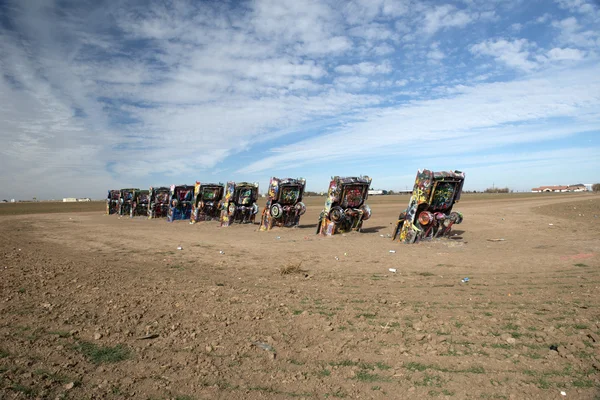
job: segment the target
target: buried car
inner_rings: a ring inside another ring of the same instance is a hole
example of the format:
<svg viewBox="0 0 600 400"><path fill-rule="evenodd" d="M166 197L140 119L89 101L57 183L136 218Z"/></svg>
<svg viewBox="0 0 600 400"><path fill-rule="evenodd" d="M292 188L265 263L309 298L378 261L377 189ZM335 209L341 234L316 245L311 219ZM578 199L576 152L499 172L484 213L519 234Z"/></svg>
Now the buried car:
<svg viewBox="0 0 600 400"><path fill-rule="evenodd" d="M146 216L148 212L149 200L149 190L138 190L134 192L133 203L131 209L131 217L140 216Z"/></svg>
<svg viewBox="0 0 600 400"><path fill-rule="evenodd" d="M107 207L106 214L109 215L118 213L119 202L120 194L120 190L110 190L108 191L107 200Z"/></svg>
<svg viewBox="0 0 600 400"><path fill-rule="evenodd" d="M168 214L169 204L170 189L167 187L150 187L149 192L148 216L150 219L155 218L167 217Z"/></svg>
<svg viewBox="0 0 600 400"><path fill-rule="evenodd" d="M240 223L254 223L256 214L258 213L258 206L256 203L258 196L258 191L259 187L258 183L239 182L241 183L228 182L226 186L225 191L220 218L221 226L225 227L235 222Z"/></svg>
<svg viewBox="0 0 600 400"><path fill-rule="evenodd" d="M201 184L200 182L196 182L194 191L195 195L193 205L191 217L191 222L193 223L201 221L206 221L219 219L222 205L222 200L224 192L224 186L222 183L214 184L215 183Z"/></svg>
<svg viewBox="0 0 600 400"><path fill-rule="evenodd" d="M188 185L173 185L170 187L169 198L169 203L167 221L172 222L175 220L180 220L191 219L191 214L193 201L194 186Z"/></svg>
<svg viewBox="0 0 600 400"><path fill-rule="evenodd" d="M407 209L400 213L393 235L393 240L398 240L407 243L414 243L424 239L429 239L444 236L449 236L453 224L460 224L464 218L460 212L452 211L454 205L460 198L465 177L464 171L450 171L434 172L426 169L418 171L409 204Z"/></svg>
<svg viewBox="0 0 600 400"><path fill-rule="evenodd" d="M372 180L369 176L353 177L342 177L334 176L331 181L328 192L328 196L324 208L319 217L319 221L317 225L317 233L325 235L331 235L351 231L359 231L362 227L363 221L368 220L371 215L371 211L368 205L364 204L368 196L368 191Z"/></svg>
<svg viewBox="0 0 600 400"><path fill-rule="evenodd" d="M301 216L305 213L306 209L305 205L301 202L305 188L306 182L304 178L294 179L290 178L280 179L272 176L269 187L267 202L262 214L260 229L261 231L270 230L275 225L285 227L292 227L298 225Z"/></svg>
<svg viewBox="0 0 600 400"><path fill-rule="evenodd" d="M123 216L127 215L131 216L132 209L135 195L135 193L140 190L136 188L128 188L126 189L121 189L119 199L119 205L117 214Z"/></svg>

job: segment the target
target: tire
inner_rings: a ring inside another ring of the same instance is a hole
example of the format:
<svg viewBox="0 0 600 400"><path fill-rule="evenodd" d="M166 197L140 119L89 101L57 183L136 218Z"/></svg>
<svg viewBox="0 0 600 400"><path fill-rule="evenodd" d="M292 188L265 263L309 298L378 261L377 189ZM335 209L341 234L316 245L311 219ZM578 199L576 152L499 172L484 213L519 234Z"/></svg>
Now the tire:
<svg viewBox="0 0 600 400"><path fill-rule="evenodd" d="M283 215L283 209L281 205L277 203L276 203L272 205L270 209L271 216L276 219L278 219L282 217Z"/></svg>
<svg viewBox="0 0 600 400"><path fill-rule="evenodd" d="M454 211L450 213L450 218L455 224L459 224L462 222L463 218L462 214L459 212L454 212Z"/></svg>
<svg viewBox="0 0 600 400"><path fill-rule="evenodd" d="M364 204L365 205L361 206L362 214L362 220L365 221L369 219L371 217L372 213L370 208L368 205Z"/></svg>
<svg viewBox="0 0 600 400"><path fill-rule="evenodd" d="M337 206L335 206L330 210L329 215L329 219L335 223L337 224L341 222L344 218L344 211L341 207Z"/></svg>
<svg viewBox="0 0 600 400"><path fill-rule="evenodd" d="M295 206L296 210L297 210L299 216L302 216L306 211L306 207L304 203L302 202L298 202Z"/></svg>
<svg viewBox="0 0 600 400"><path fill-rule="evenodd" d="M430 224L434 221L434 217L432 213L427 211L423 211L419 214L418 219L418 221L420 225L425 226Z"/></svg>

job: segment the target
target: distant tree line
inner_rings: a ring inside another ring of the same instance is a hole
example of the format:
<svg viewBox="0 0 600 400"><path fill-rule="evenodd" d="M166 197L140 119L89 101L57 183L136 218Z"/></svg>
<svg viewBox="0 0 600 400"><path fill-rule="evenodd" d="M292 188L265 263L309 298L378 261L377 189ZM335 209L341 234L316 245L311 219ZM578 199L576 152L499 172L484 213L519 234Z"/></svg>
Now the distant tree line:
<svg viewBox="0 0 600 400"><path fill-rule="evenodd" d="M489 188L485 189L484 193L511 193L512 191L508 188L507 187L503 188L499 188L493 187L494 188Z"/></svg>
<svg viewBox="0 0 600 400"><path fill-rule="evenodd" d="M596 193L599 193L600 191L600 183L596 183L592 185L592 191Z"/></svg>

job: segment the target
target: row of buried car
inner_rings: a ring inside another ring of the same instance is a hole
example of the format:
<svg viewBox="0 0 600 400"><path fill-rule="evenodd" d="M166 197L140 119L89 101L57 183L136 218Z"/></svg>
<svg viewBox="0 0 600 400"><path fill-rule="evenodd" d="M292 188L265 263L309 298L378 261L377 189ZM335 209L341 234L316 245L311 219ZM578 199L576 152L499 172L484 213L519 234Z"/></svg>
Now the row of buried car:
<svg viewBox="0 0 600 400"><path fill-rule="evenodd" d="M189 219L191 223L213 220L219 220L221 226L228 226L232 223L254 223L259 211L257 201L259 194L258 183L234 182L213 184L197 182L193 185L173 185L169 187L150 187L149 191L132 188L108 191L107 214L116 214L129 217L144 216L151 218L165 217L169 221ZM419 170L417 175L408 207L400 213L392 238L408 243L449 235L453 225L461 223L463 218L460 212L452 211L454 204L459 201L465 177L462 171L449 171L435 172L428 170ZM351 177L334 176L331 181L324 207L320 214L316 233L326 235L361 230L363 223L371 217L371 209L366 203L371 180L369 176ZM273 226L288 227L298 226L302 215L306 212L306 207L302 201L306 184L305 179L281 178L272 177L270 181L266 204L261 215L260 230L270 230Z"/></svg>

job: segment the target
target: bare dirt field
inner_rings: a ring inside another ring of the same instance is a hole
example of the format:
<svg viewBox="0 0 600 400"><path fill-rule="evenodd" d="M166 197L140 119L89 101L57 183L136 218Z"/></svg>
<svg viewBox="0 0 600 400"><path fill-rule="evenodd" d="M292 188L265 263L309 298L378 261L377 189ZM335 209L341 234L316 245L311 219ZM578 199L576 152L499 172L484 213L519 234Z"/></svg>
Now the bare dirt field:
<svg viewBox="0 0 600 400"><path fill-rule="evenodd" d="M600 399L600 196L590 194L465 196L455 209L464 213L464 223L455 227L455 237L408 246L389 239L397 214L408 204L408 196L371 197L373 217L365 223L363 232L327 237L315 236L316 223L324 198L310 198L299 228L257 232L258 224L218 228L217 221L194 224L102 215L104 204L90 203L99 211L79 212L53 205L55 213L29 214L45 211L43 203L25 215L0 209L0 398L141 399L397 398L504 399Z"/></svg>

